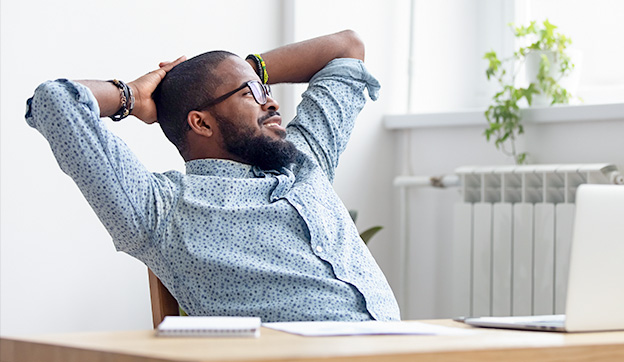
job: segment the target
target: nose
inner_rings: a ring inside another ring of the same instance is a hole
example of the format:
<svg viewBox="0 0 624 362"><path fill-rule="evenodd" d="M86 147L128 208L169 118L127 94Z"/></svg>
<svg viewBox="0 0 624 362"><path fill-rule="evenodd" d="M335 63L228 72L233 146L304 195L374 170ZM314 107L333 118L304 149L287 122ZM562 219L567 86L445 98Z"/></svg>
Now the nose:
<svg viewBox="0 0 624 362"><path fill-rule="evenodd" d="M262 104L262 109L266 111L271 110L277 111L279 108L279 103L271 96L267 95L267 101L263 106Z"/></svg>

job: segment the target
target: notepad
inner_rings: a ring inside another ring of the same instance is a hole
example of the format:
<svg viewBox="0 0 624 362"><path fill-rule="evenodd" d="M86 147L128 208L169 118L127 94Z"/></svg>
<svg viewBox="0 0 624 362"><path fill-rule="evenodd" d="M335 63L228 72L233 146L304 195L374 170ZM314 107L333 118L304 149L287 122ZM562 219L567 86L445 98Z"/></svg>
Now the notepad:
<svg viewBox="0 0 624 362"><path fill-rule="evenodd" d="M260 337L260 333L261 319L257 317L224 317L202 316L186 316L182 317L174 316L166 316L162 323L161 322L156 331L156 336L169 337Z"/></svg>

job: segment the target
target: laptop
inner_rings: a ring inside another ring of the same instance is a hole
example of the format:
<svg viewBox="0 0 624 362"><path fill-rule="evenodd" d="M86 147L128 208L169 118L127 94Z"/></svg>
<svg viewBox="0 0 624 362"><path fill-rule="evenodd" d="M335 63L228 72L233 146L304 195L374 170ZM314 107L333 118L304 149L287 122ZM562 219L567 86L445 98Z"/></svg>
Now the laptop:
<svg viewBox="0 0 624 362"><path fill-rule="evenodd" d="M624 185L611 185L581 184L577 190L576 197L576 204L565 314L561 315L494 317L475 317L461 318L462 321L470 325L482 327L571 332L603 331L612 330L624 330Z"/></svg>

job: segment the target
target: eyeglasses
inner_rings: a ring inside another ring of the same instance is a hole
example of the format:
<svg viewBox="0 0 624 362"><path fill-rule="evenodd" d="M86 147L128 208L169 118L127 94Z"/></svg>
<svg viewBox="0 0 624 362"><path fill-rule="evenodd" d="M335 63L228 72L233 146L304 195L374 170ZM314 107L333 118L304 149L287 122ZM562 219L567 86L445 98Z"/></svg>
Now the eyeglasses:
<svg viewBox="0 0 624 362"><path fill-rule="evenodd" d="M215 105L225 100L229 97L246 87L250 89L254 99L259 105L265 105L267 102L267 97L272 96L271 90L269 85L263 84L259 81L253 80L244 83L239 87L213 100L209 101L197 109L199 110L203 110L210 107Z"/></svg>

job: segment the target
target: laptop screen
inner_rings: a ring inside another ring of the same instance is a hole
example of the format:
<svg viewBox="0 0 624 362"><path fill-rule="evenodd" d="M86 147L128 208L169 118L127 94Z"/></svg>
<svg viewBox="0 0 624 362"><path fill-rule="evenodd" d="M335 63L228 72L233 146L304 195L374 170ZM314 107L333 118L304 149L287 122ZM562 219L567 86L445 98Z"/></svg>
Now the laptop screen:
<svg viewBox="0 0 624 362"><path fill-rule="evenodd" d="M624 186L614 185L583 184L577 189L575 219L570 264L570 269L566 307L566 330L586 330L624 329Z"/></svg>

